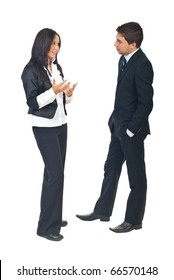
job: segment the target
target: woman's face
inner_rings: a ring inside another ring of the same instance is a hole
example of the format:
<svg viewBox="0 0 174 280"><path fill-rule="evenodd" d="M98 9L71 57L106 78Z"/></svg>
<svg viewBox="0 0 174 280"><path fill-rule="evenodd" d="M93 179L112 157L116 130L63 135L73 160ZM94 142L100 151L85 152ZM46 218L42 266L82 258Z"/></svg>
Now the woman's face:
<svg viewBox="0 0 174 280"><path fill-rule="evenodd" d="M51 60L56 58L57 54L58 53L60 48L59 45L60 41L59 40L59 36L57 35L55 35L52 42L50 49L48 53L48 60Z"/></svg>

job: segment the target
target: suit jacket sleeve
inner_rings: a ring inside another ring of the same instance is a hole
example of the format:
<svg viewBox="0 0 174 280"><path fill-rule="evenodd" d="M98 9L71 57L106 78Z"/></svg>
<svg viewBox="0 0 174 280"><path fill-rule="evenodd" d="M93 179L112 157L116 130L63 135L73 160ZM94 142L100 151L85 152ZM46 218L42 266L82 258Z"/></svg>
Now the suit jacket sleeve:
<svg viewBox="0 0 174 280"><path fill-rule="evenodd" d="M39 105L37 101L37 96L39 95L38 88L39 90L38 78L38 74L36 70L32 67L27 65L24 69L21 77L22 79L23 85L25 92L27 101L27 105L33 110L37 110L39 109Z"/></svg>
<svg viewBox="0 0 174 280"><path fill-rule="evenodd" d="M22 78L23 86L25 91L27 102L28 107L33 110L38 110L42 107L54 101L56 97L56 95L51 92L53 94L47 94L47 91L51 90L52 91L51 87L52 87L51 83L45 71L43 72L44 74L44 78L41 78L37 68L32 65L27 65L24 69L24 70L21 77ZM37 99L39 95L40 99L43 102L39 102L41 103L40 105ZM47 98L44 98L46 94L48 95ZM43 94L43 98L41 99L42 94Z"/></svg>
<svg viewBox="0 0 174 280"><path fill-rule="evenodd" d="M140 130L147 121L150 113L153 107L153 89L152 85L153 81L153 71L152 66L149 60L148 59L144 61L143 62L143 63L138 64L135 70L135 85L137 96L137 106L135 111L131 119L128 124L128 129L134 134Z"/></svg>

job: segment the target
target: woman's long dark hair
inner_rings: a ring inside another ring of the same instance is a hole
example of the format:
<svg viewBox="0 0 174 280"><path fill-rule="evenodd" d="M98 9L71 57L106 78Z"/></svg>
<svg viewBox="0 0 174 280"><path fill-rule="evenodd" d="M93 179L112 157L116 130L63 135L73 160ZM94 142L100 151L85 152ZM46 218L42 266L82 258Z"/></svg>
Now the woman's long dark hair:
<svg viewBox="0 0 174 280"><path fill-rule="evenodd" d="M59 49L61 46L61 39L58 33L53 30L48 28L43 28L45 29L40 30L36 36L34 41L31 53L31 58L29 62L31 62L37 65L40 71L42 72L43 68L43 65L47 70L48 68L48 59L47 55L50 49L55 35L57 35L59 38ZM60 72L62 77L64 76L63 73L62 69L57 60L57 55L54 62L54 64L56 64L58 69Z"/></svg>

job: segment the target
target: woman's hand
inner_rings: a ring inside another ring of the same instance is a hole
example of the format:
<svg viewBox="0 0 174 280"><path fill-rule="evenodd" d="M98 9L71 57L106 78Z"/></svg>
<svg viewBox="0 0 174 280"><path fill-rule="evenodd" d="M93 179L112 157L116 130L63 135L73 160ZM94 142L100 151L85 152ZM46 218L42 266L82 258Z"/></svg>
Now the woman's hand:
<svg viewBox="0 0 174 280"><path fill-rule="evenodd" d="M52 87L53 90L55 94L58 94L69 89L70 85L70 82L67 82L67 80L60 82L62 83L56 84L55 80L53 80Z"/></svg>
<svg viewBox="0 0 174 280"><path fill-rule="evenodd" d="M70 86L66 89L64 91L67 96L70 97L72 96L73 92L77 85L77 83L73 84L73 85L71 88Z"/></svg>

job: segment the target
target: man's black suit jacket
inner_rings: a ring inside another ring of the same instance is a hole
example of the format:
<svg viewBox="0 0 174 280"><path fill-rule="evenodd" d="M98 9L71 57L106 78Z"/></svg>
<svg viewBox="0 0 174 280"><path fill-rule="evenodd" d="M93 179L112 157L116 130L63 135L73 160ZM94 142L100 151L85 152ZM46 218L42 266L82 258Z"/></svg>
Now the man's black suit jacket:
<svg viewBox="0 0 174 280"><path fill-rule="evenodd" d="M123 56L120 57L119 64L118 80L117 82L115 102L114 106L114 110L108 122L111 132L115 131L114 132L118 137L122 138L126 131L128 129L136 135L142 130L146 135L150 133L148 118L151 111L153 107L153 87L152 87L154 72L151 63L140 48L129 60L123 72L120 70L122 62Z"/></svg>

